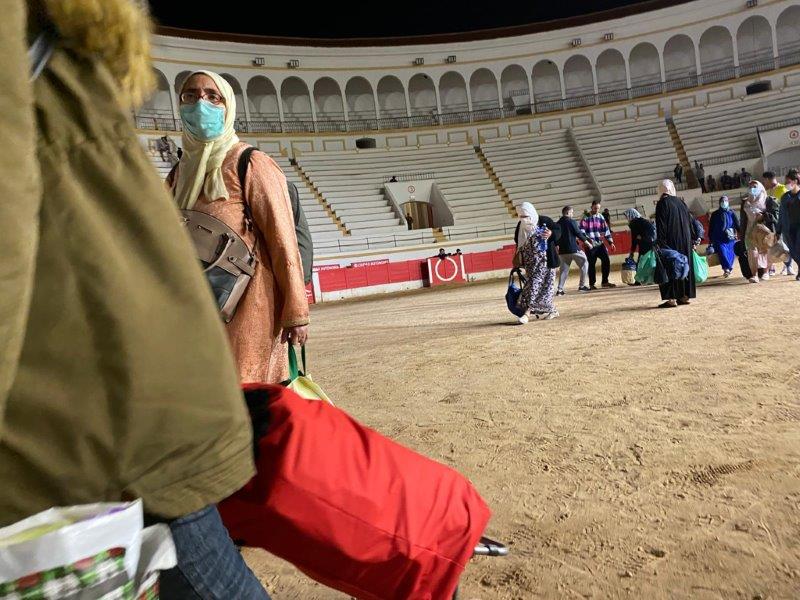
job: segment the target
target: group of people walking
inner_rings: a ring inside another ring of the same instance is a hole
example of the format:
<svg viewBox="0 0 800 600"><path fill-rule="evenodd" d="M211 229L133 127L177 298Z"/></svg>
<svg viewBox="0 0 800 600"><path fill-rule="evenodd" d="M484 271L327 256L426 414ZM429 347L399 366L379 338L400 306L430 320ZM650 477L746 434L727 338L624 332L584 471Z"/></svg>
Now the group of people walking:
<svg viewBox="0 0 800 600"><path fill-rule="evenodd" d="M601 213L601 202L595 199L590 210L579 222L574 221L574 208L566 205L558 222L539 214L531 203L523 203L517 209L520 220L515 236L520 263L525 269L527 276L519 301L528 311L518 319L522 325L532 319L550 319L560 316L553 298L564 295L571 265L576 262L580 275L578 292L587 292L597 289L596 261L601 260L601 286L605 288L617 287L609 279L610 268L609 249L614 252L616 248L607 218ZM800 266L800 177L795 169L786 174L785 185L778 182L774 172L764 172L764 182L752 180L739 217L731 208L728 196L721 196L718 209L711 214L709 226L710 252L717 254L725 278L730 277L738 257L745 278L754 283L767 280L775 270L773 263L774 248L785 248L790 256L783 266L783 273L793 275L792 260ZM640 258L656 248L662 275L659 286L664 309L688 304L697 294L693 254L705 234L702 224L692 215L683 199L679 198L673 182L666 178L659 185L660 197L656 205L655 222L646 219L634 207L625 211L631 235L630 260L637 251ZM555 270L560 267L556 285Z"/></svg>

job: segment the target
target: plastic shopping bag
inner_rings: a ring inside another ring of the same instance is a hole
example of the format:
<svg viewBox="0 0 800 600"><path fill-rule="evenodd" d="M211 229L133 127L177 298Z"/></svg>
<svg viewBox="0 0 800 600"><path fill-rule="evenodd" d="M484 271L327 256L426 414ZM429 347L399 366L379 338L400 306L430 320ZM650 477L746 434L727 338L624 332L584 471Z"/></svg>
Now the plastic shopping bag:
<svg viewBox="0 0 800 600"><path fill-rule="evenodd" d="M0 600L47 600L64 598L133 600L137 599L154 600L158 598L158 575L161 570L172 568L176 563L175 548L167 525L157 525L144 529L141 501L130 503L98 504L49 509L0 530Z"/></svg>
<svg viewBox="0 0 800 600"><path fill-rule="evenodd" d="M290 389L303 398L314 400L322 400L327 402L333 404L329 398L319 385L315 383L307 373L305 345L301 349L302 371L299 369L296 352L294 346L289 344L289 366L290 378L283 384Z"/></svg>
<svg viewBox="0 0 800 600"><path fill-rule="evenodd" d="M692 255L695 283L702 283L707 280L709 267L707 258L699 255L696 251L692 251Z"/></svg>
<svg viewBox="0 0 800 600"><path fill-rule="evenodd" d="M654 284L655 273L657 264L657 259L655 250L651 250L639 257L635 279L635 281L644 285Z"/></svg>

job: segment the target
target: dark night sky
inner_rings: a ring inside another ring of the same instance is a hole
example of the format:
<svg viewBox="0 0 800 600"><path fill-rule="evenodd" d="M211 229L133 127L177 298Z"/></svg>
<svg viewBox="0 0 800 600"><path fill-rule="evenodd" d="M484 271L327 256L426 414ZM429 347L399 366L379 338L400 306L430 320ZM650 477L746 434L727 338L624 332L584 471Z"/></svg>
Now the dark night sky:
<svg viewBox="0 0 800 600"><path fill-rule="evenodd" d="M523 25L638 4L642 0L540 0L491 2L491 0L450 2L431 0L426 2L412 1L327 2L318 0L306 3L297 0L264 2L229 0L207 4L205 10L197 10L201 3L190 4L194 10L187 10L187 3L170 0L151 0L151 9L158 22L166 26L221 32L277 36L323 38L374 37L387 37L465 32L490 28Z"/></svg>

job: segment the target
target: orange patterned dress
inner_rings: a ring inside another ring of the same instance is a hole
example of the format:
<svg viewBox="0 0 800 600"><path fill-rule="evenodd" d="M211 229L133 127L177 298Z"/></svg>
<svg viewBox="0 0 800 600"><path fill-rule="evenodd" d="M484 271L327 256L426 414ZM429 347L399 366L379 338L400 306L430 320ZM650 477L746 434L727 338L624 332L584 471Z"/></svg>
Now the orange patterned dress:
<svg viewBox="0 0 800 600"><path fill-rule="evenodd" d="M238 158L248 144L239 142L230 149L222 165L224 180L230 199L208 199L203 192L192 209L206 213L221 220L235 231L252 247L258 234L257 256L259 261L254 274L232 320L226 327L242 383L278 383L288 378L288 361L287 346L280 341L282 329L309 324L309 312L303 279L303 270L296 238L294 220L285 177L279 166L263 152L253 152L245 182L246 196L252 211L256 231L248 231L245 225L242 192L237 172Z"/></svg>

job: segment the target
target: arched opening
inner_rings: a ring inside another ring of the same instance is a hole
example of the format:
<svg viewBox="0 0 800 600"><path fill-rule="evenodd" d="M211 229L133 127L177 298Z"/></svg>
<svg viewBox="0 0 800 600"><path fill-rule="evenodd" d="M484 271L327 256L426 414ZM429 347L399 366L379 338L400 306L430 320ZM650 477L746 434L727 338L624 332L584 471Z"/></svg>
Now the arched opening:
<svg viewBox="0 0 800 600"><path fill-rule="evenodd" d="M345 91L348 107L348 115L351 121L362 119L372 119L376 118L376 110L372 86L364 77L354 77L347 82Z"/></svg>
<svg viewBox="0 0 800 600"><path fill-rule="evenodd" d="M565 63L563 68L564 78L565 94L567 98L583 98L594 95L594 78L591 64L587 57L580 55L573 55Z"/></svg>
<svg viewBox="0 0 800 600"><path fill-rule="evenodd" d="M456 72L451 72L444 73L439 82L439 94L443 113L450 113L467 111L469 107L468 104L466 83L462 75Z"/></svg>
<svg viewBox="0 0 800 600"><path fill-rule="evenodd" d="M184 83L188 77L192 74L192 71L187 70L179 73L176 77L174 82L174 86L176 97L179 96Z"/></svg>
<svg viewBox="0 0 800 600"><path fill-rule="evenodd" d="M694 43L688 35L680 34L670 38L665 45L663 55L665 73L665 77L667 81L680 79L695 76L697 72L695 50Z"/></svg>
<svg viewBox="0 0 800 600"><path fill-rule="evenodd" d="M275 87L271 80L264 76L256 76L249 80L247 87L247 94L251 119L255 121L260 120L278 120L280 115L278 95Z"/></svg>
<svg viewBox="0 0 800 600"><path fill-rule="evenodd" d="M669 39L665 45L663 55L665 74L665 89L669 91L697 86L697 68L694 42L686 35L680 34Z"/></svg>
<svg viewBox="0 0 800 600"><path fill-rule="evenodd" d="M142 105L138 111L138 114L173 119L173 109L169 83L164 75L161 71L154 69L154 74L156 81L156 86L152 94Z"/></svg>
<svg viewBox="0 0 800 600"><path fill-rule="evenodd" d="M323 77L315 82L314 87L314 99L316 110L316 116L319 121L344 120L344 108L340 86L335 80L329 77Z"/></svg>
<svg viewBox="0 0 800 600"><path fill-rule="evenodd" d="M501 88L504 108L520 110L519 109L531 103L529 83L525 70L522 66L514 64L506 67L501 74Z"/></svg>
<svg viewBox="0 0 800 600"><path fill-rule="evenodd" d="M648 42L642 42L633 48L629 57L629 66L631 78L632 96L637 97L661 92L661 65L658 51L654 45Z"/></svg>
<svg viewBox="0 0 800 600"><path fill-rule="evenodd" d="M233 89L236 105L236 112L237 118L244 118L245 114L244 97L241 86L236 78L231 75L226 73L222 73L221 77L226 80Z"/></svg>
<svg viewBox="0 0 800 600"><path fill-rule="evenodd" d="M415 75L410 79L408 84L410 108L412 116L427 117L433 122L433 117L437 111L437 101L436 90L433 81L427 74L420 73Z"/></svg>
<svg viewBox="0 0 800 600"><path fill-rule="evenodd" d="M704 83L724 80L734 77L734 56L732 35L727 28L720 26L713 26L705 31L700 38L699 49L701 68Z"/></svg>
<svg viewBox="0 0 800 600"><path fill-rule="evenodd" d="M285 79L281 86L281 100L283 105L284 121L288 124L295 123L287 128L290 131L313 131L313 118L311 100L308 87L303 80L295 76Z"/></svg>
<svg viewBox="0 0 800 600"><path fill-rule="evenodd" d="M481 68L474 72L470 78L470 91L473 111L484 109L495 109L499 108L499 103L497 79L493 72L485 68Z"/></svg>
<svg viewBox="0 0 800 600"><path fill-rule="evenodd" d="M402 117L407 116L407 111L405 91L402 83L397 77L389 75L382 78L378 83L377 90L381 118Z"/></svg>
<svg viewBox="0 0 800 600"><path fill-rule="evenodd" d="M776 25L776 32L778 51L781 61L781 66L800 63L800 5L793 5L784 10L779 16Z"/></svg>
<svg viewBox="0 0 800 600"><path fill-rule="evenodd" d="M561 101L562 93L561 82L558 69L554 62L549 60L543 60L535 64L532 73L533 97L537 112L546 112L549 110L561 109L562 105Z"/></svg>
<svg viewBox="0 0 800 600"><path fill-rule="evenodd" d="M773 51L771 26L765 17L757 15L748 18L740 25L737 31L737 43L740 72L746 74L773 69Z"/></svg>
<svg viewBox="0 0 800 600"><path fill-rule="evenodd" d="M615 49L607 49L598 56L596 63L597 80L599 92L627 89L627 77L625 61L621 52Z"/></svg>

